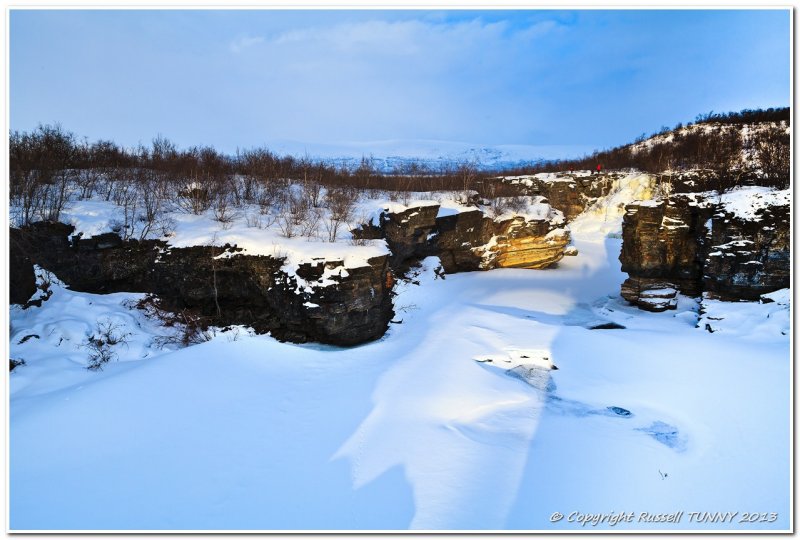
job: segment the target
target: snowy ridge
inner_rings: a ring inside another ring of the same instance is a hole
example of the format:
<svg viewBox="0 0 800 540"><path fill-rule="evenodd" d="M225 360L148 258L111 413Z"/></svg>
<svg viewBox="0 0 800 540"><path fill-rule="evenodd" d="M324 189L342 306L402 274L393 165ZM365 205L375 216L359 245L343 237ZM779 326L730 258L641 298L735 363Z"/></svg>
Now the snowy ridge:
<svg viewBox="0 0 800 540"><path fill-rule="evenodd" d="M583 145L483 145L465 142L432 140L395 140L360 142L355 141L336 144L307 143L281 140L270 142L270 148L277 153L310 158L340 165L358 166L362 158L369 158L380 171L390 173L396 168L401 168L414 164L422 164L434 170L457 163L469 162L480 169L491 170L515 167L551 159L559 159L591 152L593 148Z"/></svg>
<svg viewBox="0 0 800 540"><path fill-rule="evenodd" d="M738 125L734 124L702 123L683 127L652 136L643 141L630 145L631 151L635 153L651 149L654 145L673 142L677 134L683 136L698 132L707 134L714 133L725 133L738 132L742 142L742 148L739 158L741 164L747 167L757 167L758 163L752 150L751 142L761 134L770 129L783 129L788 135L791 131L791 127L784 121L779 122L764 122Z"/></svg>

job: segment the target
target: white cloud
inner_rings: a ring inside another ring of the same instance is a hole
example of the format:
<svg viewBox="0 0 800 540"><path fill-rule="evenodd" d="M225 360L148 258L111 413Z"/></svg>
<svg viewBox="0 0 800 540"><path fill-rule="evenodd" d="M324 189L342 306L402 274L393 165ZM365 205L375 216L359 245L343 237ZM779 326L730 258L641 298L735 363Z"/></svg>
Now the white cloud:
<svg viewBox="0 0 800 540"><path fill-rule="evenodd" d="M229 45L229 50L234 53L237 54L248 48L255 46L264 42L264 37L256 37L242 36L232 41Z"/></svg>
<svg viewBox="0 0 800 540"><path fill-rule="evenodd" d="M318 46L330 50L372 54L378 52L395 55L421 54L434 55L444 50L466 49L477 45L491 43L493 47L500 41L513 41L519 36L530 37L526 28L523 32L509 32L507 23L501 22L492 23L474 19L469 21L454 23L435 23L418 20L398 21L375 20L356 23L341 24L329 27L306 28L284 32L269 41L276 46L284 45L310 47ZM530 29L540 31L551 26L538 23Z"/></svg>
<svg viewBox="0 0 800 540"><path fill-rule="evenodd" d="M446 22L414 19L398 21L374 20L297 28L259 38L241 37L230 45L234 53L250 48L236 65L248 78L247 88L239 87L239 92L263 103L280 104L265 113L261 120L265 136L312 140L383 139L417 137L454 140L481 140L491 133L495 142L520 142L520 134L529 130L532 118L524 112L537 105L529 94L538 77L534 75L543 68L531 47L560 26L546 20L522 28L506 21L494 22L477 18L457 22Z"/></svg>

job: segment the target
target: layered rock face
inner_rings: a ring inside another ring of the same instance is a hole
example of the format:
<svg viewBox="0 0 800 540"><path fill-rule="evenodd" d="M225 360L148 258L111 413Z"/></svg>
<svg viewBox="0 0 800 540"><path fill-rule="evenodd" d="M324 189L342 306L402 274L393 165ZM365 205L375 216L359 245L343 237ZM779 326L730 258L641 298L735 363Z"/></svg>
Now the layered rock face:
<svg viewBox="0 0 800 540"><path fill-rule="evenodd" d="M705 260L703 281L704 289L713 296L722 299L734 299L757 300L761 295L790 286L790 233L791 229L789 192L786 197L777 203L765 206L748 215L739 215L723 206L714 214L706 241L708 252Z"/></svg>
<svg viewBox="0 0 800 540"><path fill-rule="evenodd" d="M621 293L624 298L644 309L660 310L675 306L671 303L639 301L650 297L645 291L673 289L692 296L699 295L702 290L703 252L706 232L705 224L713 213L713 208L688 196L678 195L664 201L644 201L627 205L623 221L623 240L620 258L623 272L630 274L622 285Z"/></svg>
<svg viewBox="0 0 800 540"><path fill-rule="evenodd" d="M548 222L540 221L530 221L518 216L507 220L495 222L496 236L496 243L488 248L488 252L493 255L493 261L496 267L504 267L539 269L545 268L556 263L565 256L565 249L570 240L569 232L562 228L551 228Z"/></svg>
<svg viewBox="0 0 800 540"><path fill-rule="evenodd" d="M392 251L391 266L401 272L411 262L429 256L438 256L445 272L450 273L506 267L525 268L544 268L558 262L563 256L570 239L568 230L558 227L563 224L562 216L548 208L541 219L514 215L503 216L494 220L477 208L438 217L440 207L436 203L423 206L414 207L395 213L385 212L381 214L378 225L366 225L355 231L354 235L363 238L384 238Z"/></svg>
<svg viewBox="0 0 800 540"><path fill-rule="evenodd" d="M518 177L504 179L507 183L518 186L522 193L526 195L545 197L552 207L562 212L566 220L570 221L584 211L600 197L607 195L613 187L615 180L619 179L622 175L614 173L606 173L587 176L583 175L562 173L556 176L543 178L535 176Z"/></svg>
<svg viewBox="0 0 800 540"><path fill-rule="evenodd" d="M314 341L338 345L351 345L382 337L393 314L391 299L391 282L387 255L373 258L363 267L345 269L342 261L315 261L299 266L296 276L287 274L282 268L284 261L274 257L243 255L234 247L201 246L186 248L173 248L161 241L123 241L113 234L106 234L88 239L67 239L74 229L69 225L40 223L24 229L11 229L12 258L26 257L29 262L12 268L12 283L33 280L32 262L52 271L72 289L85 292L104 293L125 291L153 293L161 299L165 308L177 312L187 309L196 311L214 325L241 324L251 326L258 332L271 332L275 338L297 342Z"/></svg>
<svg viewBox="0 0 800 540"><path fill-rule="evenodd" d="M626 213L623 219L623 243L620 259L623 271L630 274L621 287L622 297L645 310L660 311L676 307L674 299L678 291L689 296L697 296L704 292L726 299L758 299L762 294L789 286L789 239L790 231L788 195L743 215L729 210L731 197L711 198L698 194L678 194L665 200L637 202L626 206ZM739 203L750 209L754 203L736 193Z"/></svg>

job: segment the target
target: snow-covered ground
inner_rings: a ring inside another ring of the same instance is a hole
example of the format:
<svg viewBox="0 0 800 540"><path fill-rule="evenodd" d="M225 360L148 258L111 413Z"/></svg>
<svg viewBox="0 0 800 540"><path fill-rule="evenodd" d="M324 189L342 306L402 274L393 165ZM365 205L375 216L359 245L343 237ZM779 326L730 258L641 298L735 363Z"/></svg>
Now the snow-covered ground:
<svg viewBox="0 0 800 540"><path fill-rule="evenodd" d="M584 224L572 232L579 253L544 271L508 269L437 276L437 259L427 259L415 278L398 284L395 322L382 340L353 348L287 344L237 328L185 349L159 349L157 335L171 333L129 306L140 294L93 295L72 292L54 283L52 297L39 307L11 310L11 356L26 361L10 375L10 527L15 530L173 530L552 530L556 529L787 530L790 526L790 364L788 292L766 304L709 302L702 317L714 316L714 333L698 325L698 301L680 296L677 311L646 314L620 299L619 239L606 237L609 226ZM89 355L83 343L100 321L114 321L128 333L127 343L113 346L118 358L95 372L84 368ZM708 515L691 513L736 513L731 520L711 522Z"/></svg>
<svg viewBox="0 0 800 540"><path fill-rule="evenodd" d="M790 189L778 190L760 186L747 186L738 188L722 194L718 198L726 211L743 220L760 220L758 213L772 206L787 206L791 204L791 193Z"/></svg>
<svg viewBox="0 0 800 540"><path fill-rule="evenodd" d="M354 240L351 230L368 223L379 224L381 212L399 213L413 208L435 205L439 206L438 217L479 210L497 219L509 218L518 215L531 220L547 220L558 226L564 222L563 214L538 197L518 197L521 206L515 212L505 208L479 207L465 203L466 199L477 192L462 192L379 192L367 197L363 192L355 200L348 219L340 223L336 235L331 234L331 211L323 205L309 210L310 217L301 225L286 222L286 215L274 207L264 214L257 204L244 204L230 211L224 223L217 219L213 208L194 214L172 204L168 204L163 216L172 224L167 233L157 227L151 228L143 238L165 240L171 247L188 247L200 245L235 246L248 255L261 255L285 258L283 269L288 275L294 275L299 265L317 259L342 260L344 269L366 266L368 259L390 253L385 240ZM95 193L94 198L71 200L61 215L60 220L75 227L73 234L87 238L115 230L122 210L120 206ZM302 190L301 185L295 184L289 189Z"/></svg>

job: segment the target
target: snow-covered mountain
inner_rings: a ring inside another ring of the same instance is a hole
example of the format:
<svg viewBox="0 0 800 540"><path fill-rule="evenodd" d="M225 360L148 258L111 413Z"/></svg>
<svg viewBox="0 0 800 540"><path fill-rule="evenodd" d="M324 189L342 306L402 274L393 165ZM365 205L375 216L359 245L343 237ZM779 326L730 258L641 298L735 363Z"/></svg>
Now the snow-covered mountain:
<svg viewBox="0 0 800 540"><path fill-rule="evenodd" d="M309 143L287 140L270 141L267 145L270 149L280 155L285 154L301 157L305 156L338 164L358 165L362 157L371 158L378 169L385 173L412 163L421 163L435 170L452 163L470 162L483 169L499 169L534 163L543 160L557 159L577 156L592 151L591 147L575 145L487 145L453 141L427 140L399 140L364 142L345 142L336 144L316 143Z"/></svg>

